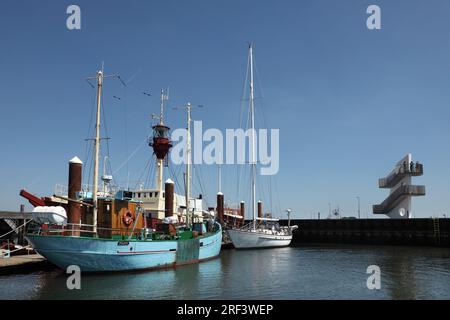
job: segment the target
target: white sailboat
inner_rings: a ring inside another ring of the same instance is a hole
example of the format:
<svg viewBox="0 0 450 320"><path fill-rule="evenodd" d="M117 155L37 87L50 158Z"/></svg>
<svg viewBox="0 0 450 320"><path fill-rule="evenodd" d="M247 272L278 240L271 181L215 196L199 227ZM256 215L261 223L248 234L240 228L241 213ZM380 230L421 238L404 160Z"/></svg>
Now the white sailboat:
<svg viewBox="0 0 450 320"><path fill-rule="evenodd" d="M290 210L287 209L289 221L288 226L280 226L277 219L271 218L257 217L256 206L256 173L255 128L254 103L253 61L253 48L251 43L249 47L250 86L250 135L250 146L251 152L250 156L251 174L251 203L253 218L251 222L241 228L234 228L227 230L230 238L235 248L240 249L279 247L287 246L291 243L292 237L292 232L298 226L290 226Z"/></svg>

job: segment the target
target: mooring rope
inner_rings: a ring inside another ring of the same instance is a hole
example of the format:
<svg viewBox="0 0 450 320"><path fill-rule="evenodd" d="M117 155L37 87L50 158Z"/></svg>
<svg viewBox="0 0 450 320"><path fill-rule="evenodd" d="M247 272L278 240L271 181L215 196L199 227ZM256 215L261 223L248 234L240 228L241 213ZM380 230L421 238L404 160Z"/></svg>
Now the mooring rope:
<svg viewBox="0 0 450 320"><path fill-rule="evenodd" d="M32 219L28 221L21 225L22 226L17 227L14 229L0 236L0 238L2 238L7 235L8 235L13 232L17 232L15 231L23 227L30 222L33 221Z"/></svg>
<svg viewBox="0 0 450 320"><path fill-rule="evenodd" d="M17 251L28 248L29 247L33 247L30 245L29 245L16 249L9 251L10 254Z"/></svg>

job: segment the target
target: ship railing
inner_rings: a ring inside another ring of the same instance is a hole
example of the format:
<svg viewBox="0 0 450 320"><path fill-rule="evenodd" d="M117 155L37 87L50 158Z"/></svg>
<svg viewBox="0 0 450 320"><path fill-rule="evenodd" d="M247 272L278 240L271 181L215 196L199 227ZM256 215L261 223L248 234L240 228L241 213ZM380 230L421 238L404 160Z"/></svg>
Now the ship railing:
<svg viewBox="0 0 450 320"><path fill-rule="evenodd" d="M402 178L408 175L413 176L419 176L423 175L423 164L417 163L416 163L411 166L411 165L404 166L400 166L396 168L386 177L379 179L379 186L380 188L384 188L392 186L393 187L396 183L400 182Z"/></svg>
<svg viewBox="0 0 450 320"><path fill-rule="evenodd" d="M68 186L64 184L55 184L54 189L54 194L58 196L67 196L68 194ZM83 191L87 192L93 189L93 186L88 184L82 184L81 189L81 191Z"/></svg>
<svg viewBox="0 0 450 320"><path fill-rule="evenodd" d="M276 231L282 229L279 224L278 221L278 219L257 219L256 223L256 227L257 229L262 226L274 225ZM251 221L246 224L245 224L239 229L245 230L249 230L253 228L253 221Z"/></svg>
<svg viewBox="0 0 450 320"><path fill-rule="evenodd" d="M68 223L64 225L45 224L43 225L33 225L28 227L27 234L36 235L47 235L70 236L88 237L109 239L130 240L141 240L151 238L153 234L163 234L163 232L155 230L151 228L135 228L133 231L133 227L127 228L116 228L98 227L94 228L94 225L86 224ZM213 232L218 231L215 222L211 231Z"/></svg>
<svg viewBox="0 0 450 320"><path fill-rule="evenodd" d="M62 196L67 197L68 193L68 187L67 185L59 184L55 184L54 190L54 194L58 196ZM93 184L82 184L81 189L81 193L87 193L92 192L93 188ZM122 189L115 185L109 185L107 189L107 193L113 195L117 193L117 192ZM99 194L106 193L102 191L102 187L101 189L100 187L98 192Z"/></svg>
<svg viewBox="0 0 450 320"><path fill-rule="evenodd" d="M68 189L67 185L57 184L55 184L54 190L54 194L58 196L67 196L68 194Z"/></svg>
<svg viewBox="0 0 450 320"><path fill-rule="evenodd" d="M43 225L28 228L28 234L47 235L76 236L101 238L110 239L114 237L125 239L136 238L134 239L146 238L149 233L151 233L151 229L145 228L139 228L132 230L132 228L114 228L98 227L94 228L94 225L86 224L67 223L66 225Z"/></svg>

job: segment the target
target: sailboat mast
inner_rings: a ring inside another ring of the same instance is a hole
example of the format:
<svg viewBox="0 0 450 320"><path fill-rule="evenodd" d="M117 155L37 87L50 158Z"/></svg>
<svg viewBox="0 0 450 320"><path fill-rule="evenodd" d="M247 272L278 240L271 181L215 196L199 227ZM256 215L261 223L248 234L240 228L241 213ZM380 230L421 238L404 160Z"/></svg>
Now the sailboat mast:
<svg viewBox="0 0 450 320"><path fill-rule="evenodd" d="M191 114L191 105L189 102L186 107L187 109L187 140L186 157L187 155L186 164L186 218L187 224L194 223L194 218L192 215L192 220L191 222L189 216L190 212L190 205L189 201L190 197L190 173L191 151L191 136L190 132Z"/></svg>
<svg viewBox="0 0 450 320"><path fill-rule="evenodd" d="M255 130L254 107L254 93L253 70L253 51L252 44L250 44L249 47L250 71L250 105L251 127L251 137L250 141L251 145L251 160L250 160L252 168L252 201L253 223L253 230L257 229L256 228L256 169L256 161L255 157L256 153L255 136Z"/></svg>
<svg viewBox="0 0 450 320"><path fill-rule="evenodd" d="M98 192L98 178L99 162L100 140L100 117L101 99L103 79L103 72L98 70L97 75L97 103L96 126L96 134L94 142L95 147L94 166L94 170L93 193L93 231L95 235L97 232L97 226L98 204L97 194Z"/></svg>

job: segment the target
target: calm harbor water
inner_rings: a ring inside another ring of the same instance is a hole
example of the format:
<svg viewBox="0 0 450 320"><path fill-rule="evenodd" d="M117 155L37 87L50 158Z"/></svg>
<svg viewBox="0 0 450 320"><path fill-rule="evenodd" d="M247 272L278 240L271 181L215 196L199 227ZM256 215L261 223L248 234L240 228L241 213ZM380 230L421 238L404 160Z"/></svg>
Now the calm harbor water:
<svg viewBox="0 0 450 320"><path fill-rule="evenodd" d="M116 274L82 275L81 282L82 290L68 290L66 286L67 275L59 270L21 275L0 276L0 299L436 299L450 299L450 248L355 246L307 246L245 251L223 250L219 258L203 263L166 270ZM381 290L369 290L366 285L367 277L366 270L369 265L378 265L381 270Z"/></svg>

